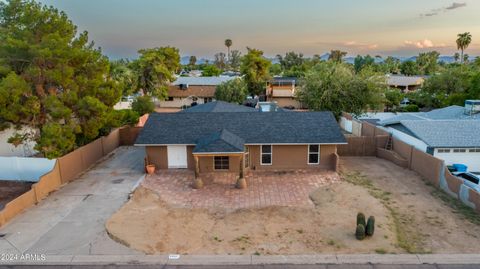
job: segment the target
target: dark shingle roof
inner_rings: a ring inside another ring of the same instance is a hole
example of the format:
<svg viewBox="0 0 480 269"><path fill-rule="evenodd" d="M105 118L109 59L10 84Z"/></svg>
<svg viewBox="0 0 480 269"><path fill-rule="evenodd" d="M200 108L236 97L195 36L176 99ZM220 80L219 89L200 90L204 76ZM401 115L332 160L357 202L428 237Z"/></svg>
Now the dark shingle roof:
<svg viewBox="0 0 480 269"><path fill-rule="evenodd" d="M184 110L181 112L250 112L259 111L254 108L235 104L222 101L213 101L215 102L211 102L199 105L194 106Z"/></svg>
<svg viewBox="0 0 480 269"><path fill-rule="evenodd" d="M219 132L215 132L211 134L197 140L197 144L193 151L195 153L211 153L215 152L220 153L244 152L244 145L245 141L241 138L232 133L225 129L224 129Z"/></svg>
<svg viewBox="0 0 480 269"><path fill-rule="evenodd" d="M204 138L216 132L220 132L224 129L244 140L246 144L318 144L338 144L347 143L332 113L328 112L301 112L279 113L242 112L236 113L224 112L206 113L152 113L136 141L136 145L158 145L179 144L196 145L199 139Z"/></svg>

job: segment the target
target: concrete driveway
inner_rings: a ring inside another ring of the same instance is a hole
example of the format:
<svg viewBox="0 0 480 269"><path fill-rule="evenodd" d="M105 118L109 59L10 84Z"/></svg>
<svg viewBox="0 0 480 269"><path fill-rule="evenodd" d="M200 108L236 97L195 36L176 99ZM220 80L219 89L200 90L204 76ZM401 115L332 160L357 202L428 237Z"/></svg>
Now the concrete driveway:
<svg viewBox="0 0 480 269"><path fill-rule="evenodd" d="M143 175L143 165L144 149L137 147L120 147L88 171L75 180L53 193L37 205L30 208L0 229L0 253L25 253L53 255L97 255L134 254L138 253L110 239L105 230L105 221L125 203L131 190Z"/></svg>

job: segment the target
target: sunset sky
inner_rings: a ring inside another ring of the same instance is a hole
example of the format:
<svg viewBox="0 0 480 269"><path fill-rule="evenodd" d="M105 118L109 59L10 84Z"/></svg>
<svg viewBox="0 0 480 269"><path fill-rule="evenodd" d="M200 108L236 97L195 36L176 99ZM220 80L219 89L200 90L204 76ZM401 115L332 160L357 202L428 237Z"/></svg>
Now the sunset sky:
<svg viewBox="0 0 480 269"><path fill-rule="evenodd" d="M404 56L413 56L423 51L436 50L443 55L452 55L456 50L455 40L458 33L469 31L473 36L473 41L466 53L480 56L480 0L461 0L457 2L440 0L252 0L56 0L41 0L45 4L52 5L67 13L80 30L88 30L91 38L111 58L135 57L137 49L168 45L178 47L183 55L193 55L212 58L216 52L225 51L223 44L226 38L233 39L233 49L244 51L246 46L262 49L268 57L291 51L303 52L305 55L322 54L332 49L343 49L351 55L362 54Z"/></svg>

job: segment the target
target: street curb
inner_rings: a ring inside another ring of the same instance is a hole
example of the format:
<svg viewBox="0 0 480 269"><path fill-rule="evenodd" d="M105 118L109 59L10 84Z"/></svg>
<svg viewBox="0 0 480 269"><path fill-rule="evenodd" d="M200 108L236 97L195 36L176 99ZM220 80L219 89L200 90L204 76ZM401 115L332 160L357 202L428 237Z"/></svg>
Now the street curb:
<svg viewBox="0 0 480 269"><path fill-rule="evenodd" d="M320 264L365 264L402 265L437 264L480 264L480 254L424 254L420 255L410 254L387 254L383 255L377 254L321 254L317 255L268 255L264 256L260 255L46 255L45 261L23 260L0 261L0 265L168 265L248 265L271 264L292 264L299 265L303 264L307 265Z"/></svg>

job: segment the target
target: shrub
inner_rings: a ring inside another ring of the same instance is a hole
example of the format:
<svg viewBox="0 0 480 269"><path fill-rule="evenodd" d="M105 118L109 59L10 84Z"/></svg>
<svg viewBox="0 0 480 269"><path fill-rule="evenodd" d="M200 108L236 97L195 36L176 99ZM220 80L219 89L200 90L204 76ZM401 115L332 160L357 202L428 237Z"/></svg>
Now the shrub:
<svg viewBox="0 0 480 269"><path fill-rule="evenodd" d="M368 219L366 227L366 235L369 236L373 236L375 227L375 220L374 216L370 216Z"/></svg>
<svg viewBox="0 0 480 269"><path fill-rule="evenodd" d="M356 239L361 240L363 240L365 237L365 226L361 224L358 224L357 226L355 235Z"/></svg>
<svg viewBox="0 0 480 269"><path fill-rule="evenodd" d="M360 224L364 226L366 226L365 215L363 213L359 212L357 215L357 223L356 221L357 226Z"/></svg>
<svg viewBox="0 0 480 269"><path fill-rule="evenodd" d="M155 108L155 105L152 100L150 96L144 95L145 96L140 96L135 99L132 104L132 110L136 112L141 116L145 114L153 112Z"/></svg>

